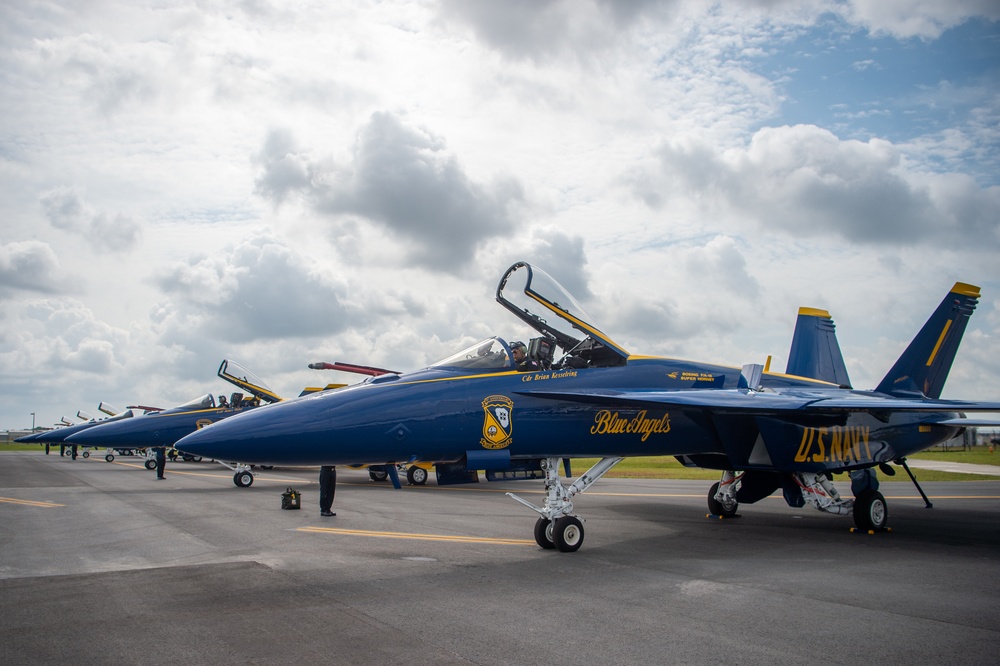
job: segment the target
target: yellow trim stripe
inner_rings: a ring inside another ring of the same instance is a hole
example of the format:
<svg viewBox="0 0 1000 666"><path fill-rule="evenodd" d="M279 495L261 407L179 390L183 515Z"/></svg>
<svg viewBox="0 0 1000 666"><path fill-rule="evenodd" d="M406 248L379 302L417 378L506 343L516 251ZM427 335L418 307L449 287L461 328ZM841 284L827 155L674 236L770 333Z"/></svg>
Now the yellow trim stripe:
<svg viewBox="0 0 1000 666"><path fill-rule="evenodd" d="M764 373L770 376L788 378L824 385L835 386L839 384L813 378L772 371L767 371ZM647 360L686 363L694 365L699 364L679 359L673 359L665 357L646 355L633 355L628 357L628 362ZM714 366L715 367L732 370L742 370L733 366L720 366Z"/></svg>
<svg viewBox="0 0 1000 666"><path fill-rule="evenodd" d="M971 284L956 282L950 293L979 298L981 294L979 287Z"/></svg>
<svg viewBox="0 0 1000 666"><path fill-rule="evenodd" d="M949 330L953 320L948 320L945 325L930 356L926 362L926 366L931 366Z"/></svg>
<svg viewBox="0 0 1000 666"><path fill-rule="evenodd" d="M7 503L38 507L47 508L63 507L67 505L48 502L44 502L24 500L14 498L0 497L0 502Z"/></svg>
<svg viewBox="0 0 1000 666"><path fill-rule="evenodd" d="M530 546L536 546L535 540L491 538L480 537L445 535L386 532L332 528L308 527L300 527L295 531L324 534L334 534L385 538L464 543Z"/></svg>
<svg viewBox="0 0 1000 666"><path fill-rule="evenodd" d="M442 378L418 380L397 382L392 384L387 384L384 386L397 386L410 385L424 383L431 383L451 381L492 378L513 375L523 375L532 374L529 372L507 371L490 373L478 375L466 375L454 377L446 377ZM534 372L543 372L539 370Z"/></svg>
<svg viewBox="0 0 1000 666"><path fill-rule="evenodd" d="M532 298L545 307L559 316L566 319L572 323L576 324L581 328L598 339L614 348L623 356L628 357L629 353L619 345L614 342L602 332L583 321L572 315L568 312L554 307L544 300L530 292L526 292L528 296Z"/></svg>
<svg viewBox="0 0 1000 666"><path fill-rule="evenodd" d="M800 307L798 314L800 316L810 316L826 318L832 318L830 314L827 310L805 307Z"/></svg>

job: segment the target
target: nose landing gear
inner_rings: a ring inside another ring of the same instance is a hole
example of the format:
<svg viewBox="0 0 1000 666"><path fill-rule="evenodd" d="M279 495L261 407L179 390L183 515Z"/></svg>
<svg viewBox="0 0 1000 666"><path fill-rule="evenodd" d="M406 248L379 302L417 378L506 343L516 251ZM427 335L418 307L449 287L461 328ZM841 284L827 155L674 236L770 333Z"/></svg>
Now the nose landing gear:
<svg viewBox="0 0 1000 666"><path fill-rule="evenodd" d="M559 458L546 458L541 461L541 467L545 473L546 497L542 507L538 507L513 493L507 493L508 496L536 512L540 516L534 527L534 537L539 546L544 549L556 549L562 552L575 552L581 547L585 534L582 520L574 514L572 498L577 494L583 492L623 459L622 457L608 457L599 461L569 486L564 486L559 479L558 470Z"/></svg>

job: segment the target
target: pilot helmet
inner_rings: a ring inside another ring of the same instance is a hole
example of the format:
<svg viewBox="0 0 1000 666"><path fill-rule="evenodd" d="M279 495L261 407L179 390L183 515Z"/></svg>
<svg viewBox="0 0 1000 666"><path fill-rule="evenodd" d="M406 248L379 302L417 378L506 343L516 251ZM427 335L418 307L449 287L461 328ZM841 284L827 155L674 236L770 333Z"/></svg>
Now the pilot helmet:
<svg viewBox="0 0 1000 666"><path fill-rule="evenodd" d="M516 341L510 344L510 346L512 351L519 349L519 348L526 353L527 349L526 344L520 341Z"/></svg>

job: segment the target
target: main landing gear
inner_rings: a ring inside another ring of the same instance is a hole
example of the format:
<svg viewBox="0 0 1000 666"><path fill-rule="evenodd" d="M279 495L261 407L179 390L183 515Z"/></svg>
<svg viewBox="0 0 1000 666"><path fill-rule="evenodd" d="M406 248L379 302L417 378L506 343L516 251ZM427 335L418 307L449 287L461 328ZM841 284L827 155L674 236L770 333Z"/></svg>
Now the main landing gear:
<svg viewBox="0 0 1000 666"><path fill-rule="evenodd" d="M558 472L559 458L546 458L541 461L541 467L545 474L545 485L546 495L542 508L512 493L506 493L508 496L538 513L540 517L534 527L534 536L537 544L544 549L557 549L561 552L574 552L580 548L584 539L584 532L582 520L573 514L573 505L572 498L577 494L583 492L623 459L621 456L602 459L569 486L564 486L560 481Z"/></svg>
<svg viewBox="0 0 1000 666"><path fill-rule="evenodd" d="M251 469L251 465L240 463L229 463L221 461L216 461L220 464L234 471L234 475L233 479L234 483L237 487L250 487L253 483L254 479L254 475Z"/></svg>
<svg viewBox="0 0 1000 666"><path fill-rule="evenodd" d="M888 508L884 496L877 490L870 488L860 491L854 499L842 497L826 474L799 472L790 476L800 491L802 500L817 510L838 515L852 515L858 530L866 532L885 531L888 520ZM739 505L736 499L742 477L731 471L725 471L721 480L713 485L708 494L708 508L712 514L725 518L735 516Z"/></svg>
<svg viewBox="0 0 1000 666"><path fill-rule="evenodd" d="M234 475L234 484L238 487L250 487L254 480L254 476L249 465L238 463L236 465L236 471Z"/></svg>

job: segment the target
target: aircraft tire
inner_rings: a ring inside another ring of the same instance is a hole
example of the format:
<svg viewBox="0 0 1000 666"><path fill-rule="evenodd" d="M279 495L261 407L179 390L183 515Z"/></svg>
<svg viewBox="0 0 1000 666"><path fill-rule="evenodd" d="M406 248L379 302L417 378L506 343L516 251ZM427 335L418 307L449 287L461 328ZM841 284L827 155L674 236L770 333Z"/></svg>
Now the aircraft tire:
<svg viewBox="0 0 1000 666"><path fill-rule="evenodd" d="M114 461L115 457L113 454L107 454L105 457L106 462L110 462L109 463Z"/></svg>
<svg viewBox="0 0 1000 666"><path fill-rule="evenodd" d="M388 473L383 469L376 470L369 467L369 475L371 480L377 482L385 482L388 478Z"/></svg>
<svg viewBox="0 0 1000 666"><path fill-rule="evenodd" d="M736 515L738 508L738 502L733 502L732 506L728 507L714 498L719 489L720 483L716 482L710 489L707 497L709 512L714 515L726 517L731 517Z"/></svg>
<svg viewBox="0 0 1000 666"><path fill-rule="evenodd" d="M553 522L541 517L536 522L534 528L534 537L538 545L544 549L554 549L555 545L553 538Z"/></svg>
<svg viewBox="0 0 1000 666"><path fill-rule="evenodd" d="M407 480L412 485L425 485L428 478L428 473L426 469L416 466L410 466L407 471Z"/></svg>
<svg viewBox="0 0 1000 666"><path fill-rule="evenodd" d="M237 487L249 487L253 484L254 477L252 473L247 471L242 472L237 472L234 476L234 482Z"/></svg>
<svg viewBox="0 0 1000 666"><path fill-rule="evenodd" d="M856 526L861 531L881 531L885 529L888 521L888 508L884 496L878 491L871 489L866 489L856 496L853 514Z"/></svg>
<svg viewBox="0 0 1000 666"><path fill-rule="evenodd" d="M153 459L149 459L144 462L144 467L148 470L152 470L156 469L157 465L156 461Z"/></svg>
<svg viewBox="0 0 1000 666"><path fill-rule="evenodd" d="M555 521L553 529L553 541L557 549L561 552L576 552L581 546L584 539L584 530L581 521L574 516L563 516Z"/></svg>
<svg viewBox="0 0 1000 666"><path fill-rule="evenodd" d="M82 454L83 458L89 458L90 454L89 451L84 451Z"/></svg>

